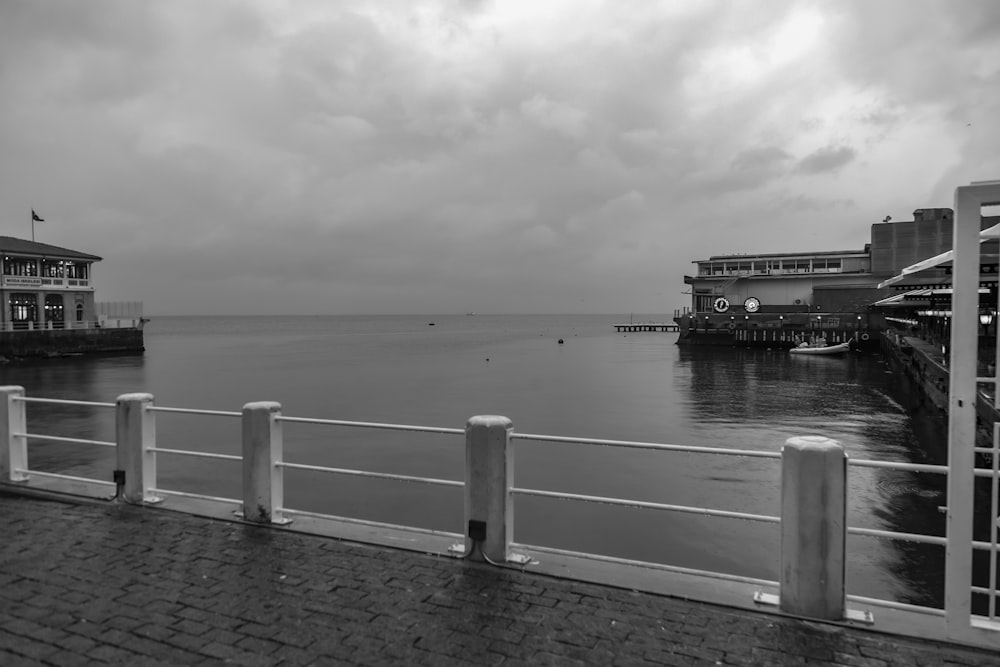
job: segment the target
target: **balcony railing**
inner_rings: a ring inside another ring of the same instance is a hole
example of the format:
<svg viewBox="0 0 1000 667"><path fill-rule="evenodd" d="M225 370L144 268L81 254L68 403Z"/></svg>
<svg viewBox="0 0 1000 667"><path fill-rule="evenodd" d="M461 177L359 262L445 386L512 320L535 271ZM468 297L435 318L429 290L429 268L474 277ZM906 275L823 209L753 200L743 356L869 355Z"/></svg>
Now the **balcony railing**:
<svg viewBox="0 0 1000 667"><path fill-rule="evenodd" d="M116 328L141 328L145 321L142 317L135 319L110 319L75 321L21 322L8 321L0 324L0 331L24 333L59 330L86 330Z"/></svg>
<svg viewBox="0 0 1000 667"><path fill-rule="evenodd" d="M51 289L55 288L78 289L91 289L91 280L88 278L73 278L42 276L5 275L0 278L4 287L11 288L36 288Z"/></svg>

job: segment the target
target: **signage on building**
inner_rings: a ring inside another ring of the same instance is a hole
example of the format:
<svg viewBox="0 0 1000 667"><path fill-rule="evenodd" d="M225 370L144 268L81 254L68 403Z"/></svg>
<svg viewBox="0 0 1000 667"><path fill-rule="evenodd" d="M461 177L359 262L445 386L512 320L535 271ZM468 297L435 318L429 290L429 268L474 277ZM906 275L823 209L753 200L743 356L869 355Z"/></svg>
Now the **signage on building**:
<svg viewBox="0 0 1000 667"><path fill-rule="evenodd" d="M3 279L5 286L14 287L40 287L42 284L41 278L35 277L11 276L5 276Z"/></svg>

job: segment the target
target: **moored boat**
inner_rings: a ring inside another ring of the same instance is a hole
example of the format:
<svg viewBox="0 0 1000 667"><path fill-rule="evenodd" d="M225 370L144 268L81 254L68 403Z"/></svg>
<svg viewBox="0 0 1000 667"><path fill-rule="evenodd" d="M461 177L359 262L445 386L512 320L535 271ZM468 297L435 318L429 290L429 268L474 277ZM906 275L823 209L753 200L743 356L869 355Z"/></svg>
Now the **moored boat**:
<svg viewBox="0 0 1000 667"><path fill-rule="evenodd" d="M845 342L833 345L827 345L822 341L818 344L810 344L806 342L801 343L798 347L792 348L788 351L793 354L822 355L835 355L850 351L853 338Z"/></svg>

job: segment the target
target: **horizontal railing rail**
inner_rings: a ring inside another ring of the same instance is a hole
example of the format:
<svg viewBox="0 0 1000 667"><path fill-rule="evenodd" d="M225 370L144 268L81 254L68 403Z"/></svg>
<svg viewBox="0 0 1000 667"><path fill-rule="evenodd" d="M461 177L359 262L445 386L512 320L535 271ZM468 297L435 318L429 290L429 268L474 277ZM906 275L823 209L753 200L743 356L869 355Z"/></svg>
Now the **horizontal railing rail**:
<svg viewBox="0 0 1000 667"><path fill-rule="evenodd" d="M763 522L780 523L780 516L761 515L714 509L624 499L558 492L512 487L509 492L518 495L579 501L640 509L651 509L703 515L724 518L729 518Z"/></svg>
<svg viewBox="0 0 1000 667"><path fill-rule="evenodd" d="M98 329L117 328L139 328L146 321L142 319L122 318L120 322L129 322L132 326L113 326L109 323L119 321L112 318L112 320L83 320L79 321L66 319L62 321L10 321L0 324L0 333L27 334L49 331L86 331Z"/></svg>
<svg viewBox="0 0 1000 667"><path fill-rule="evenodd" d="M382 423L311 418L281 416L274 419L279 422L351 427L357 428L376 429L390 431L401 431L460 435L466 434L463 429Z"/></svg>
<svg viewBox="0 0 1000 667"><path fill-rule="evenodd" d="M24 432L17 432L12 435L25 437L31 439L71 443L84 444L107 447L117 447L115 442L86 439L61 436L49 435Z"/></svg>
<svg viewBox="0 0 1000 667"><path fill-rule="evenodd" d="M101 485L112 487L116 486L114 482L57 473L34 470L30 470L26 468L16 468L12 470L25 476L34 476L46 478Z"/></svg>
<svg viewBox="0 0 1000 667"><path fill-rule="evenodd" d="M243 413L232 411L225 411L187 408L178 408L155 406L150 405L147 409L151 412L172 413L194 415L215 416L234 417L241 418Z"/></svg>
<svg viewBox="0 0 1000 667"><path fill-rule="evenodd" d="M782 458L780 452L756 450L749 450L720 448L631 441L531 434L511 433L511 439L515 441L520 440L528 440L542 442L591 445L613 447L640 449L655 451L667 451L766 458L777 459Z"/></svg>
<svg viewBox="0 0 1000 667"><path fill-rule="evenodd" d="M160 454L168 454L199 458L236 461L240 462L244 459L242 456L191 450L182 450L158 447L153 447L146 449L148 451Z"/></svg>
<svg viewBox="0 0 1000 667"><path fill-rule="evenodd" d="M636 563L623 559L514 543L514 497L525 497L675 513L778 525L781 532L781 578L778 582L645 562L643 567L688 575L699 575L747 585L776 586L781 592L777 602L784 611L817 618L844 618L848 601L906 610L928 608L846 594L843 576L847 535L947 546L947 537L845 525L848 468L897 470L923 474L948 474L947 466L890 461L848 459L839 443L823 438L790 438L780 451L711 447L514 432L510 421L502 417L472 417L463 429L387 423L283 416L279 403L248 403L241 412L155 406L150 394L124 394L112 403L26 397L22 387L0 387L0 475L5 482L28 483L34 476L118 487L118 496L131 503L152 504L175 498L208 501L236 506L245 520L257 523L286 524L294 517L331 520L376 529L465 537L464 554L490 562L527 564L531 559L517 552L517 548L607 562ZM763 459L781 463L781 512L774 515L515 486L513 482L515 442L533 442L640 450L668 455L685 454ZM336 516L285 506L284 475L287 469L465 490L465 535ZM291 460L284 455L284 426L309 425L464 437L466 465L464 479L458 480L310 464ZM242 499L163 489L157 483L156 461L162 455L236 462L243 468ZM156 414L241 419L242 453L230 454L163 447L156 442ZM116 442L109 442L28 431L26 406L34 402L116 409ZM38 440L117 448L113 482L33 470L28 466L28 442ZM817 577L816 571L841 572L840 579ZM973 547L996 551L996 545L980 542Z"/></svg>
<svg viewBox="0 0 1000 667"><path fill-rule="evenodd" d="M327 467L323 466L291 463L280 461L274 465L279 468L303 470L336 474L350 476L375 478L432 485L455 487L464 487L465 483L461 481L430 478L389 473L384 473L351 469Z"/></svg>
<svg viewBox="0 0 1000 667"><path fill-rule="evenodd" d="M46 404L72 405L76 406L99 407L112 408L116 407L116 403L87 401L64 399L58 399L35 397L19 396L15 396L10 399L15 402Z"/></svg>

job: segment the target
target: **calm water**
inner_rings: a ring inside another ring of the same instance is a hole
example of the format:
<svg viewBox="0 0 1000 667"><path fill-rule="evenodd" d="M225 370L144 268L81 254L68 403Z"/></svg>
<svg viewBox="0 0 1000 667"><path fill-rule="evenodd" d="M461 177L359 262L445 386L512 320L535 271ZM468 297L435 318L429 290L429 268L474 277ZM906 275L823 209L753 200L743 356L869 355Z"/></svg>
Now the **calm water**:
<svg viewBox="0 0 1000 667"><path fill-rule="evenodd" d="M778 451L791 435L823 434L840 440L855 458L943 462L944 423L917 404L903 377L891 374L878 357L803 358L776 351L677 347L676 334L616 333L610 325L630 316L481 316L156 318L147 326L145 355L67 359L1 367L3 384L24 384L29 395L110 402L122 392L153 392L157 405L238 411L247 401L278 400L286 415L461 428L472 414L503 414L522 432ZM612 448L519 442L516 451L517 486L778 515L780 470L777 460L640 452ZM517 498L515 541L777 579L778 529L772 525L532 498ZM460 480L465 467L462 437L285 424L286 460ZM286 506L462 533L462 490L287 471ZM927 475L851 468L849 525L943 534L944 479ZM924 604L941 604L943 548L850 538L849 592ZM158 414L158 442L162 447L240 453L239 419ZM239 472L236 463L162 457L159 464L161 487L238 498ZM113 441L113 410L34 404L28 408L33 431ZM111 449L41 442L31 446L31 467L110 479Z"/></svg>

